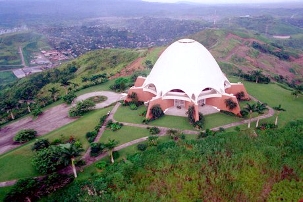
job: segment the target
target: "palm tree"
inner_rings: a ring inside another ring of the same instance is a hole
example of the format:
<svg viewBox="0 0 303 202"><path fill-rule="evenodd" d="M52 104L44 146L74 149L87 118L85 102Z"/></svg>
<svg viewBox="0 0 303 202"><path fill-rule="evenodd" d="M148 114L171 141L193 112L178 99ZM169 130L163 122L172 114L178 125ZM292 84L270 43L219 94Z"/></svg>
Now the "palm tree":
<svg viewBox="0 0 303 202"><path fill-rule="evenodd" d="M262 74L262 71L258 70L256 70L252 72L252 76L254 76L256 80L256 83L258 83L258 81Z"/></svg>
<svg viewBox="0 0 303 202"><path fill-rule="evenodd" d="M52 88L48 90L51 94L51 96L54 102L55 102L57 98L57 94L59 91L57 88L53 87Z"/></svg>
<svg viewBox="0 0 303 202"><path fill-rule="evenodd" d="M256 111L256 104L251 104L247 103L247 105L245 109L249 113L249 117L248 128L250 128L251 120L252 113Z"/></svg>
<svg viewBox="0 0 303 202"><path fill-rule="evenodd" d="M262 103L258 101L256 105L256 110L255 110L260 116L260 114L264 114L264 112L267 108L267 104L266 103ZM258 127L259 121L260 120L259 115L256 123L256 129Z"/></svg>
<svg viewBox="0 0 303 202"><path fill-rule="evenodd" d="M77 174L76 169L74 162L75 158L76 157L80 156L80 153L84 150L80 147L78 147L73 144L71 144L68 146L63 148L63 154L62 156L64 163L65 166L69 165L71 162L71 165L74 175L75 178L77 178Z"/></svg>
<svg viewBox="0 0 303 202"><path fill-rule="evenodd" d="M65 78L60 81L61 84L60 85L64 87L66 94L68 93L68 88L67 87L72 83Z"/></svg>
<svg viewBox="0 0 303 202"><path fill-rule="evenodd" d="M225 103L227 108L230 110L232 110L236 108L237 107L237 103L235 102L230 98L229 99L225 99Z"/></svg>
<svg viewBox="0 0 303 202"><path fill-rule="evenodd" d="M113 153L113 149L117 146L119 142L113 139L114 140L109 139L108 141L109 142L105 144L105 148L107 148L111 161L111 163L114 163Z"/></svg>
<svg viewBox="0 0 303 202"><path fill-rule="evenodd" d="M11 114L10 115L13 120L15 119L14 115L12 111L15 107L16 106L16 102L12 100L8 100L4 101L4 110L8 111L6 112Z"/></svg>
<svg viewBox="0 0 303 202"><path fill-rule="evenodd" d="M277 107L273 107L274 110L276 110L276 116L275 123L276 127L278 123L278 117L280 112L283 111L287 111L281 107L281 105L280 103Z"/></svg>

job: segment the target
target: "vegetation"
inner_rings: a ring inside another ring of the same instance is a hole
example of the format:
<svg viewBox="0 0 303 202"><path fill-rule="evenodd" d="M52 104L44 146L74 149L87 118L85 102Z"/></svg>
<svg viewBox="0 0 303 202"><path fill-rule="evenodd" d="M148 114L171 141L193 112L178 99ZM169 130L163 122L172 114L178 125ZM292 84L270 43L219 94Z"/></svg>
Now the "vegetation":
<svg viewBox="0 0 303 202"><path fill-rule="evenodd" d="M90 201L97 200L113 201L117 200L128 201L160 201L183 200L187 201L219 199L225 201L253 201L257 198L264 200L274 201L278 199L289 200L299 200L302 195L302 189L297 189L302 183L303 175L301 167L302 153L301 145L303 141L302 137L302 121L292 121L284 128L258 131L259 137L252 137L244 131L240 132L222 132L197 140L190 140L177 143L173 141L166 141L154 147L149 147L146 151L129 156L125 160L106 167L101 173L97 173L92 177L74 183L69 187L52 196L52 200L86 200ZM291 185L284 191L282 187L287 184ZM178 189L181 185L182 189Z"/></svg>
<svg viewBox="0 0 303 202"><path fill-rule="evenodd" d="M25 130L21 130L15 135L14 140L15 142L24 143L29 141L35 138L37 134L37 131L36 131L32 129L23 129Z"/></svg>
<svg viewBox="0 0 303 202"><path fill-rule="evenodd" d="M151 111L150 109L152 116L152 118L153 120L158 119L163 116L164 116L164 113L161 107L159 107L161 106L157 104L153 106L152 105Z"/></svg>
<svg viewBox="0 0 303 202"><path fill-rule="evenodd" d="M95 103L93 101L89 100L83 100L85 101L80 101L76 103L76 106L72 107L69 111L69 116L74 117L81 116L93 109L95 107Z"/></svg>

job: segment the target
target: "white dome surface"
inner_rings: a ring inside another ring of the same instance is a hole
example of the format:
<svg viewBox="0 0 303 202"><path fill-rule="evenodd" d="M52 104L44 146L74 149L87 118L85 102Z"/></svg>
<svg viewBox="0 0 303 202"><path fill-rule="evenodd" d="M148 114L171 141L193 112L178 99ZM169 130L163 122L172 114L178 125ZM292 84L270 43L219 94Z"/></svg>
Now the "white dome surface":
<svg viewBox="0 0 303 202"><path fill-rule="evenodd" d="M179 89L185 92L189 98L190 98L194 101L198 101L198 97L203 90L207 88L213 88L217 93L221 94L225 93L224 83L229 86L230 83L221 70L215 59L207 49L203 45L196 41L191 39L182 39L171 44L161 55L155 64L152 70L146 79L142 87L145 88L152 84L156 87L157 96L162 96L174 89Z"/></svg>

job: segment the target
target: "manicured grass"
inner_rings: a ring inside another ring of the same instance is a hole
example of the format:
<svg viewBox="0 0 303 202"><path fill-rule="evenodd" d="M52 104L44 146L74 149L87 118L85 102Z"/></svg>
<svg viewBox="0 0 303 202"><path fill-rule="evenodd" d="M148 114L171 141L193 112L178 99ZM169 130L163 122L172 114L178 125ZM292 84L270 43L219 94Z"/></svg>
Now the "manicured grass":
<svg viewBox="0 0 303 202"><path fill-rule="evenodd" d="M123 144L130 141L143 137L149 136L150 135L148 130L144 128L140 128L128 126L123 126L122 128L116 131L113 131L109 129L106 129L102 136L100 140L100 142L104 143L108 142L108 139L113 139L117 141L119 141L119 145Z"/></svg>
<svg viewBox="0 0 303 202"><path fill-rule="evenodd" d="M183 130L194 130L194 128L189 123L187 117L171 116L166 115L157 120L155 120L149 123L149 125L154 126L158 126L170 128L175 128ZM144 117L139 115L147 108L145 106L141 106L136 110L130 110L130 108L126 106L120 106L115 115L114 116L115 120L122 122L127 122L141 124ZM203 129L216 127L227 124L242 120L242 119L235 117L230 116L220 113L215 113L217 114L206 115L205 118L205 125Z"/></svg>
<svg viewBox="0 0 303 202"><path fill-rule="evenodd" d="M262 102L268 103L267 104L271 107L275 107L281 104L281 107L285 109L286 111L280 113L279 118L279 125L283 125L291 120L299 119L303 119L303 96L299 96L299 98L293 99L295 98L291 95L291 91L285 89L277 85L272 83L268 84L258 84L250 82L243 82L249 94L255 97ZM273 122L275 117L272 117L267 120Z"/></svg>
<svg viewBox="0 0 303 202"><path fill-rule="evenodd" d="M0 175L0 181L4 181L9 180L35 176L40 175L33 167L31 163L31 158L34 153L30 150L34 142L33 141L20 147L5 154L0 156L0 172L6 175ZM89 145L88 141L86 140L85 135L88 131L92 131L99 121L100 117L106 114L112 107L103 109L92 111L81 118L52 132L42 137L51 141L62 138L66 141L71 135L77 139L79 139L85 149L87 149Z"/></svg>
<svg viewBox="0 0 303 202"><path fill-rule="evenodd" d="M243 119L234 116L230 116L222 113L214 113L216 114L212 114L205 116L205 124L203 128L204 129L210 129L216 127L217 127L228 124L235 122L241 121Z"/></svg>
<svg viewBox="0 0 303 202"><path fill-rule="evenodd" d="M194 130L193 126L189 124L187 117L173 116L164 115L164 116L159 119L153 121L149 123L149 125L158 126L160 126L169 128L173 128L185 130Z"/></svg>
<svg viewBox="0 0 303 202"><path fill-rule="evenodd" d="M122 106L122 105L118 108L117 112L114 115L114 119L117 121L121 122L125 122L141 124L143 119L146 117L144 116L140 116L146 109L146 107L144 106L139 106L137 110L131 110L129 106Z"/></svg>
<svg viewBox="0 0 303 202"><path fill-rule="evenodd" d="M0 187L0 201L3 201L7 193L9 193L9 191L10 191L12 187Z"/></svg>

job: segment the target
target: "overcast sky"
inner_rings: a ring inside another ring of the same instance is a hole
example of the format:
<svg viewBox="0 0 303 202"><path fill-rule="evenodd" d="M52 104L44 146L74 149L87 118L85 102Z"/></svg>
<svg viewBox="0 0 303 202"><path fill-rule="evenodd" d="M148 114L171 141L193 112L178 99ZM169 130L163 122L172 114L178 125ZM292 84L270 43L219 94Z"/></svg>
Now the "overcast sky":
<svg viewBox="0 0 303 202"><path fill-rule="evenodd" d="M230 3L250 3L248 4L255 3L268 3L287 2L284 0L145 0L143 1L156 2L164 2L168 3L183 2L187 1L188 2L201 3L214 4L218 4L225 3L223 4ZM293 2L302 2L303 4L303 0L290 0Z"/></svg>

